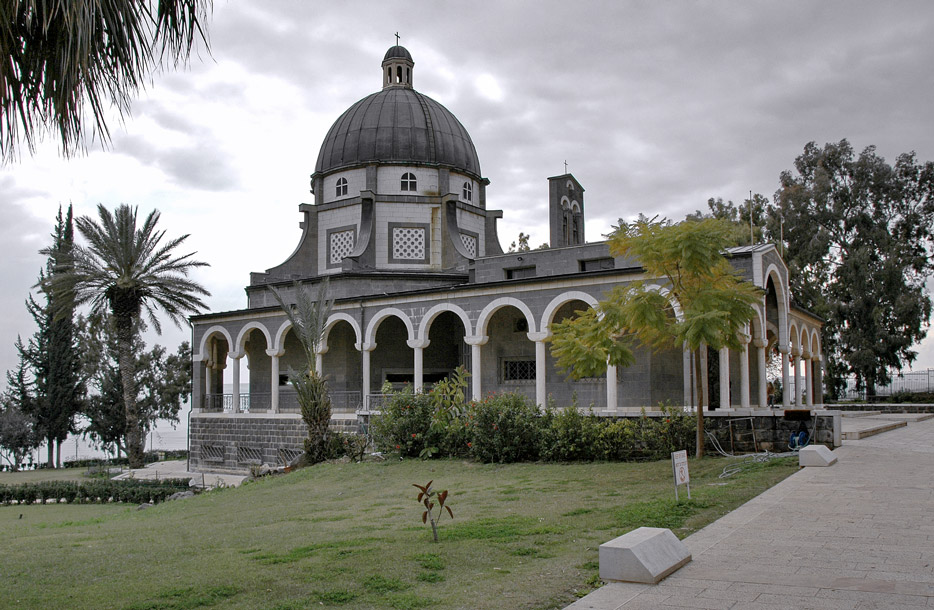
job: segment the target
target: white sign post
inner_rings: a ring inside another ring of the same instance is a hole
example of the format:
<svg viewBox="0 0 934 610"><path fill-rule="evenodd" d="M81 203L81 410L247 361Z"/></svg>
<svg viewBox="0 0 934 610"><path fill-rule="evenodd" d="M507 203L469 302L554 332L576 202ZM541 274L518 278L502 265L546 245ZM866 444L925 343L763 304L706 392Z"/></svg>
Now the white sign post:
<svg viewBox="0 0 934 610"><path fill-rule="evenodd" d="M688 499L691 499L687 452L685 449L671 454L675 486L676 500L679 501L678 492L679 485L687 485Z"/></svg>

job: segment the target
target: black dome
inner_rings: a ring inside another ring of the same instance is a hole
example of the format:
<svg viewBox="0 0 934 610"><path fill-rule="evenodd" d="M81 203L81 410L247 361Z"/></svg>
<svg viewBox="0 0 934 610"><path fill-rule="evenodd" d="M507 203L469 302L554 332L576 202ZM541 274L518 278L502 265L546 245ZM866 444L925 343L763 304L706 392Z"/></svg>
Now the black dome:
<svg viewBox="0 0 934 610"><path fill-rule="evenodd" d="M397 58L402 58L414 62L411 55L407 49L399 45L396 45L389 48L386 53L383 60L384 62L390 59Z"/></svg>
<svg viewBox="0 0 934 610"><path fill-rule="evenodd" d="M451 112L434 100L412 89L403 87L390 87L366 97L354 104L338 118L329 131L320 149L315 170L318 174L374 162L444 166L481 179L479 162L476 150L467 131ZM393 47L389 50L401 49L407 53L403 47Z"/></svg>

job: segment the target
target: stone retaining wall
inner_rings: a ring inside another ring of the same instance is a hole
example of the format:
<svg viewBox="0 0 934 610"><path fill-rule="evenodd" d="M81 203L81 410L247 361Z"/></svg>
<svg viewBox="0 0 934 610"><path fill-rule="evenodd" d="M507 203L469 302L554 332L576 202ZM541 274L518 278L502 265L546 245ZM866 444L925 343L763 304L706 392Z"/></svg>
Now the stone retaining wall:
<svg viewBox="0 0 934 610"><path fill-rule="evenodd" d="M910 403L834 403L826 405L828 408L835 409L842 411L880 411L883 413L934 413L934 404Z"/></svg>
<svg viewBox="0 0 934 610"><path fill-rule="evenodd" d="M307 436L307 427L299 414L192 414L190 422L190 470L195 471L248 473L251 466L263 464L276 465L285 465L304 451L304 440ZM361 430L357 418L332 419L329 426L331 430L355 434Z"/></svg>

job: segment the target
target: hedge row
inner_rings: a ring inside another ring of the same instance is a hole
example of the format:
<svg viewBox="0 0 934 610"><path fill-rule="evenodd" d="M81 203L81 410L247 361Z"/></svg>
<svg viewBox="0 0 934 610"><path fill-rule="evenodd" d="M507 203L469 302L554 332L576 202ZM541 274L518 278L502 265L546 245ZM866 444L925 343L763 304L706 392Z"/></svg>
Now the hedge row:
<svg viewBox="0 0 934 610"><path fill-rule="evenodd" d="M500 394L459 406L452 406L434 393L416 395L410 392L403 392L393 396L383 408L380 416L374 420L371 429L378 448L407 457L469 457L482 462L553 461L629 461L667 458L671 452L683 449L693 451L696 431L696 418L678 409L662 407L664 416L617 420L582 413L576 408L540 410L525 397L517 394Z"/></svg>
<svg viewBox="0 0 934 610"><path fill-rule="evenodd" d="M176 492L189 490L189 479L135 480L110 480L102 479L86 482L64 481L51 481L13 485L0 485L0 504L32 504L38 502L98 503L119 502L139 504L152 502L157 504Z"/></svg>

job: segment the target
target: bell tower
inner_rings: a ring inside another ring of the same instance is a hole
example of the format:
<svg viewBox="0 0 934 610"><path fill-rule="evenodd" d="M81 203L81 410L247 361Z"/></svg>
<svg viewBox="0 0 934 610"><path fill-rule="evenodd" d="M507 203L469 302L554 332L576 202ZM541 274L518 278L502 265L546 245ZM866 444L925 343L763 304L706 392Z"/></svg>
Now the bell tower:
<svg viewBox="0 0 934 610"><path fill-rule="evenodd" d="M581 245L585 243L584 226L584 189L571 173L561 175L548 178L549 184L549 206L550 244L552 248Z"/></svg>

